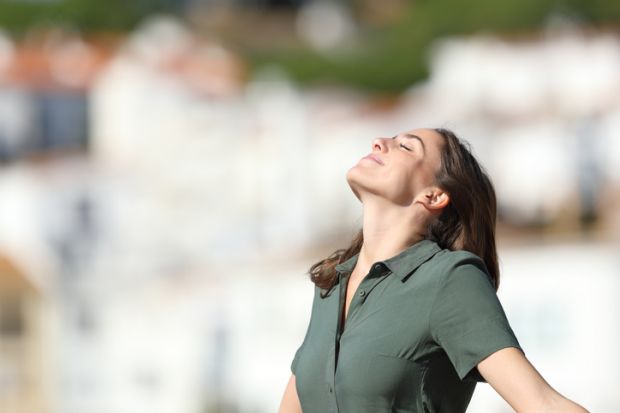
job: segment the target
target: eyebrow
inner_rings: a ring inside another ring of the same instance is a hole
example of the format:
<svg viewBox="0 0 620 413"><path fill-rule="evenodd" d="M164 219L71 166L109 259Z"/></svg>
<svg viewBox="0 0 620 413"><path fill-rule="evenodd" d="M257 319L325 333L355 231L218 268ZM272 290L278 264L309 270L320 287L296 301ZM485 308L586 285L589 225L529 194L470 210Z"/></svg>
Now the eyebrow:
<svg viewBox="0 0 620 413"><path fill-rule="evenodd" d="M401 135L409 139L415 139L419 141L422 147L423 153L425 154L426 149L423 141L419 136L409 133L405 133ZM395 136L393 137L395 138L399 135Z"/></svg>

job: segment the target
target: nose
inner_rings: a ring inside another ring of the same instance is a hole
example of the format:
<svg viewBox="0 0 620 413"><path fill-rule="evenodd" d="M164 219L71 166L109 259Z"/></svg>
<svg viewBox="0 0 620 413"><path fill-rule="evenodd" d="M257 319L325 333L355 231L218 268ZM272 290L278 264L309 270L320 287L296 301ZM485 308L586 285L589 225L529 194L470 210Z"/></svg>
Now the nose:
<svg viewBox="0 0 620 413"><path fill-rule="evenodd" d="M386 138L380 137L379 138L375 138L372 142L372 150L375 151L383 152L387 149Z"/></svg>

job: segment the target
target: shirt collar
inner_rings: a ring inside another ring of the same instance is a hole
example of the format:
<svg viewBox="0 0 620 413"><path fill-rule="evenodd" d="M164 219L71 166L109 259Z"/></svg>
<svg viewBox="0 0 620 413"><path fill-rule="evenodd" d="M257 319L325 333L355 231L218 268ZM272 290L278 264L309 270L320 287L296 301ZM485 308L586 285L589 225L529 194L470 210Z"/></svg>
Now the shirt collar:
<svg viewBox="0 0 620 413"><path fill-rule="evenodd" d="M386 260L380 262L384 264L389 270L403 280L414 271L422 264L427 261L442 249L433 241L424 239L409 247L400 253ZM358 253L347 260L335 266L336 271L340 273L352 273L360 253Z"/></svg>

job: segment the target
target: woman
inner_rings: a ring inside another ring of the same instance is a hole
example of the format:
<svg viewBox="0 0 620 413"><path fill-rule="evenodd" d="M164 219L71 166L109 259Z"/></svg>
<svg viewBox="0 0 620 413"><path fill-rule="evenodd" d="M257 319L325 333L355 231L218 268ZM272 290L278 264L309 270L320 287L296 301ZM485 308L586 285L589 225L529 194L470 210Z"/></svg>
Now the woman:
<svg viewBox="0 0 620 413"><path fill-rule="evenodd" d="M347 413L380 412L465 412L478 381L487 382L518 412L587 412L584 408L563 397L548 384L528 361L508 322L496 294L500 282L495 242L496 201L492 184L474 157L452 132L445 129L418 129L389 138L374 139L372 151L347 172L347 180L353 192L363 205L363 228L350 246L313 265L310 270L315 292L310 323L304 340L296 353L291 366L292 373L281 402L280 413L342 412Z"/></svg>

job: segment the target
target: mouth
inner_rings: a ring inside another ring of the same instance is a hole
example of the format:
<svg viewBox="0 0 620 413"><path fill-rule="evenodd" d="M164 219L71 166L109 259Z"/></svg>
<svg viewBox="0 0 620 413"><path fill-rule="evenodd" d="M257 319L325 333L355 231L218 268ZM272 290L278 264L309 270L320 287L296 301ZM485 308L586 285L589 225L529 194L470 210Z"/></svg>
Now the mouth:
<svg viewBox="0 0 620 413"><path fill-rule="evenodd" d="M377 163L381 165L384 165L383 161L377 156L373 154L370 154L366 156L361 159L368 159Z"/></svg>

